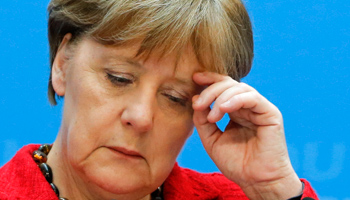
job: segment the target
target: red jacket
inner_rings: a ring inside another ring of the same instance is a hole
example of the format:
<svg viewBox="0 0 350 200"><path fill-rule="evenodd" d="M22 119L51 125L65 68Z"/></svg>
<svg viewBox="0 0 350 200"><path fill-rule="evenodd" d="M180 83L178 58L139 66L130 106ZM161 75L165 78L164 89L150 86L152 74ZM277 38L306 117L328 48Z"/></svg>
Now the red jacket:
<svg viewBox="0 0 350 200"><path fill-rule="evenodd" d="M32 158L32 152L38 149L40 145L29 145L23 147L9 162L0 169L0 200L59 200L44 177ZM181 168L176 164L171 173L164 183L164 200L213 200L211 199L219 200L246 200L248 199L238 185L232 182L219 173L202 174L189 169ZM305 184L304 194L302 198L309 197L312 199L318 199L315 193L312 189L310 185L306 180L302 180Z"/></svg>

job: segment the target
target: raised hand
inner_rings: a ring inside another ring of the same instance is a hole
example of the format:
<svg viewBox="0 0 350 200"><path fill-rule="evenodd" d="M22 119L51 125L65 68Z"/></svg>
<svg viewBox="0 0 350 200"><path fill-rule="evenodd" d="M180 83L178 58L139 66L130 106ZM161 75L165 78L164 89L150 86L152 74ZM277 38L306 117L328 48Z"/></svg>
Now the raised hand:
<svg viewBox="0 0 350 200"><path fill-rule="evenodd" d="M287 199L300 194L302 190L302 185L291 164L289 158L284 135L283 121L282 116L278 108L271 103L253 88L244 83L240 83L227 76L211 72L194 73L193 79L196 83L203 86L208 86L200 94L193 97L193 107L194 111L193 120L203 144L207 152L219 169L226 177L239 185L250 199ZM230 120L223 133L215 123L223 117L226 112ZM212 109L209 107L214 102Z"/></svg>

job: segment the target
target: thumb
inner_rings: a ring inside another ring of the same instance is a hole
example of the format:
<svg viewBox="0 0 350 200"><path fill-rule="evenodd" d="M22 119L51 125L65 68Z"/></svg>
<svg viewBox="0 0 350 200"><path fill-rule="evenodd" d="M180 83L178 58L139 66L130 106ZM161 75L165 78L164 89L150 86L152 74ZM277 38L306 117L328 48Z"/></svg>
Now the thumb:
<svg viewBox="0 0 350 200"><path fill-rule="evenodd" d="M207 119L207 117L210 111L210 107L209 107L204 110L194 110L193 117L193 121L196 128L201 139L203 145L210 157L211 157L211 155L212 149L215 143L222 134L221 130L220 130L216 124L217 123L210 123Z"/></svg>

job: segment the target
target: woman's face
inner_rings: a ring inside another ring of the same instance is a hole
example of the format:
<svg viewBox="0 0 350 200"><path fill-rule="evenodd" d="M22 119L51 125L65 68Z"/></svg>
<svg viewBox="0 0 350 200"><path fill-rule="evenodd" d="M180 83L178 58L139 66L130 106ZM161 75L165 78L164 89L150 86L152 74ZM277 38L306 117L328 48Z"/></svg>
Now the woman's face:
<svg viewBox="0 0 350 200"><path fill-rule="evenodd" d="M202 90L192 81L192 75L198 71L203 71L191 48L186 49L176 63L176 55L167 56L161 59L154 52L147 60L135 58L139 45L119 46L105 46L85 37L73 49L66 46L62 50L66 58L62 63L60 61L62 72L58 75L64 77L64 81L59 85L65 98L64 104L63 123L58 138L62 151L73 171L92 188L96 187L108 192L121 194L130 193L148 194L157 187L161 185L169 174L184 143L193 130L191 97Z"/></svg>

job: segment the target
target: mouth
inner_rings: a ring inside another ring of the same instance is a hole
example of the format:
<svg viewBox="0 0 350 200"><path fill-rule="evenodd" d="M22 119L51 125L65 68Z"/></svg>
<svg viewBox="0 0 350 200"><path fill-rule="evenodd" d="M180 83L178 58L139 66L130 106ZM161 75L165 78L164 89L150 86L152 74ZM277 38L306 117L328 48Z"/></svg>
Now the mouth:
<svg viewBox="0 0 350 200"><path fill-rule="evenodd" d="M136 151L121 147L106 147L109 149L117 153L127 157L130 158L139 159L143 159L143 156L139 153Z"/></svg>

